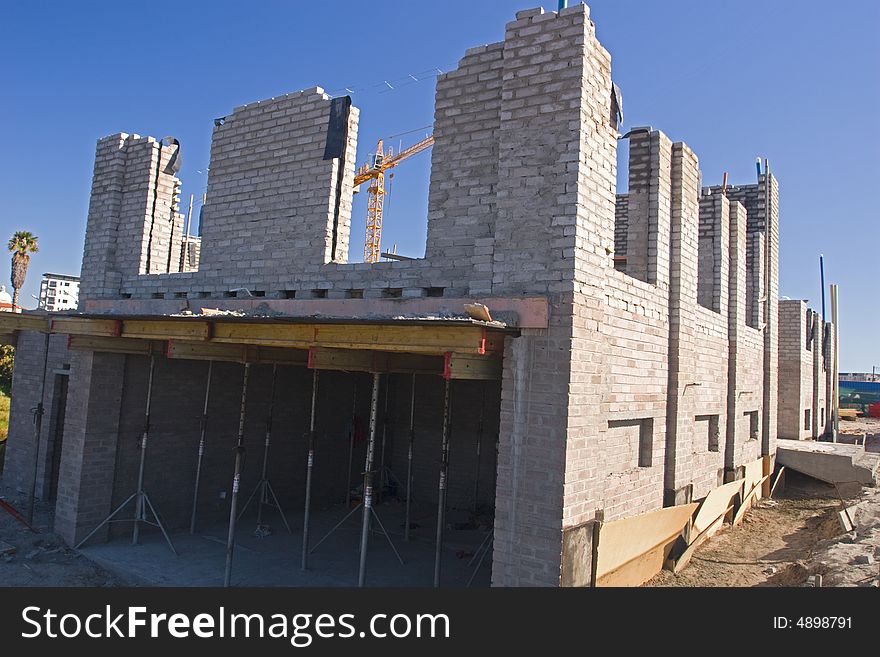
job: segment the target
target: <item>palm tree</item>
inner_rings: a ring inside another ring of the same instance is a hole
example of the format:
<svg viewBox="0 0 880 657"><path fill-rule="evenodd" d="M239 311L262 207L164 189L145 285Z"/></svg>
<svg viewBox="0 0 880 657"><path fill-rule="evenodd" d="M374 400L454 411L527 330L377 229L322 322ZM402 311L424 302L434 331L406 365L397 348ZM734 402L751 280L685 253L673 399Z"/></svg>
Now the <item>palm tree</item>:
<svg viewBox="0 0 880 657"><path fill-rule="evenodd" d="M36 253L38 250L38 238L28 231L17 231L11 238L8 243L8 249L12 254L11 281L14 292L13 295L13 308L18 307L18 299L20 290L24 284L31 253Z"/></svg>

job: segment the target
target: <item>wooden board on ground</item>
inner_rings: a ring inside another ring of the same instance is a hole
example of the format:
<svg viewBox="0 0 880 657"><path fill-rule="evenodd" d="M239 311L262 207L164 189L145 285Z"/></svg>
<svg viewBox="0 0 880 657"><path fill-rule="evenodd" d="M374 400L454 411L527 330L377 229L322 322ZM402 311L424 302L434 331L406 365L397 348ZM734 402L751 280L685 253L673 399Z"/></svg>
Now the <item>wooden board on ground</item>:
<svg viewBox="0 0 880 657"><path fill-rule="evenodd" d="M694 518L693 528L691 534L695 537L708 530L715 522L717 518L721 517L726 513L732 499L736 495L742 494L743 480L736 480L713 489L702 502Z"/></svg>
<svg viewBox="0 0 880 657"><path fill-rule="evenodd" d="M773 483L771 487L770 492L767 498L772 498L773 494L776 490L780 483L782 483L784 489L785 473L785 466L781 466Z"/></svg>
<svg viewBox="0 0 880 657"><path fill-rule="evenodd" d="M744 476L743 480L744 484L744 493L748 494L763 475L763 459L760 458L744 465Z"/></svg>
<svg viewBox="0 0 880 657"><path fill-rule="evenodd" d="M674 541L689 521L699 504L694 503L660 509L656 511L603 524L599 535L596 572L597 586L637 586L659 572L671 549Z"/></svg>
<svg viewBox="0 0 880 657"><path fill-rule="evenodd" d="M722 527L724 519L727 514L733 507L729 507L720 515L702 532L693 538L692 542L676 562L672 570L676 574L682 571L687 565L698 547L702 544Z"/></svg>
<svg viewBox="0 0 880 657"><path fill-rule="evenodd" d="M751 507L754 501L760 498L760 493L762 485L769 477L769 475L759 479L749 492L745 496L739 508L736 512L733 519L733 525L737 525L741 521L745 514Z"/></svg>
<svg viewBox="0 0 880 657"><path fill-rule="evenodd" d="M614 570L598 578L597 587L632 587L639 586L650 579L662 570L669 557L675 542L673 537Z"/></svg>
<svg viewBox="0 0 880 657"><path fill-rule="evenodd" d="M764 478L764 482L758 498L769 497L771 493L771 484L770 477L773 472L775 459L774 456L766 455L761 458L762 464L762 475Z"/></svg>

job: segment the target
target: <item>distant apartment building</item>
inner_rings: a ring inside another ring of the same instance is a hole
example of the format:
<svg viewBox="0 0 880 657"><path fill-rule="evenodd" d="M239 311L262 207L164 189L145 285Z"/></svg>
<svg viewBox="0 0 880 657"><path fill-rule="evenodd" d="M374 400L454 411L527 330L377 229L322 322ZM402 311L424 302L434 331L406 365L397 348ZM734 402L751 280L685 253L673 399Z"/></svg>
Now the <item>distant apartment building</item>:
<svg viewBox="0 0 880 657"><path fill-rule="evenodd" d="M79 277L52 273L44 273L40 286L39 301L39 308L50 312L55 311L73 310L77 308L79 296Z"/></svg>

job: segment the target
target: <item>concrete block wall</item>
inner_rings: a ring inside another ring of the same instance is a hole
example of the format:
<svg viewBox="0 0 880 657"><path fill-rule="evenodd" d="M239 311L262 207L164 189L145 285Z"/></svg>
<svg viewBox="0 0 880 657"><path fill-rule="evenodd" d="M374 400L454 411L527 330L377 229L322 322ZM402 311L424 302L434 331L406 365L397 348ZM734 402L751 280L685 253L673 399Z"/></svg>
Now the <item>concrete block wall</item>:
<svg viewBox="0 0 880 657"><path fill-rule="evenodd" d="M115 476L117 445L121 440L119 423L122 396L125 386L124 374L125 356L120 354L75 351L70 354L71 370L55 517L55 530L69 545L75 545L108 516L112 509L112 494Z"/></svg>
<svg viewBox="0 0 880 657"><path fill-rule="evenodd" d="M755 244L755 247L763 247L764 260L759 271L764 272L762 293L758 299L763 299L763 316L754 326L762 331L764 339L763 366L764 374L761 446L762 455L774 454L777 431L777 406L779 395L779 383L777 367L780 323L778 313L779 285L779 181L771 174L760 174L757 185L744 185L727 189L729 199L739 201L746 207L748 214L748 233L763 233L764 244ZM753 261L751 268L754 272L758 263Z"/></svg>
<svg viewBox="0 0 880 657"><path fill-rule="evenodd" d="M665 464L664 492L666 505L688 502L693 498L693 474L696 465L695 458L703 451L695 444L696 387L703 383L697 379L697 319L696 314L697 296L699 198L699 171L697 157L685 144L677 143L671 146L671 238L669 316L670 355L667 418L667 444Z"/></svg>
<svg viewBox="0 0 880 657"><path fill-rule="evenodd" d="M319 88L237 108L215 131L199 271L146 275L104 239L86 239L98 262L87 298L224 297L240 286L269 297L320 298L419 296L441 287L444 296L546 296L550 306L549 326L506 339L501 390L488 385L486 413L497 412L497 485L478 500L495 506L493 585L557 585L569 559L589 560L589 555L562 554L563 533L590 524L600 511L609 521L701 497L759 455L775 452L778 354L778 185L772 178L770 213L764 212L764 177L758 185L701 191L699 162L691 149L650 128L631 131L629 194L616 195L617 129L611 117L611 58L598 41L585 4L552 13L528 9L506 26L504 42L469 50L457 69L439 78L425 259L398 262L345 264L358 111L351 111L346 155L338 162L322 160L330 100ZM65 498L58 503L66 536L74 537L129 490L142 418L146 359L77 353L70 368L79 392L67 403L76 420L65 433ZM321 382L337 390L319 453L323 496L344 495L348 415L339 404L359 381L358 414L366 419L367 377L322 373ZM195 459L201 396L180 400L180 386L199 389L205 363L162 363L157 372L172 382L156 399L160 407L180 406L173 420L155 425L156 442L169 445L183 435L188 459ZM222 517L218 492L228 487L241 366L227 364L215 373L228 383L218 394L212 441L224 445L205 491L207 508ZM474 472L476 383L455 381L453 420L451 486L467 501ZM89 231L110 234L101 217L120 215L128 142L122 137L99 146ZM418 402L425 424L416 432L427 448L419 452L417 493L430 500L436 489L438 381L429 382ZM302 468L305 411L298 400L278 411L277 468ZM389 461L398 470L404 457L408 377L389 377ZM166 506L190 480L193 462L155 450L156 473L149 483ZM257 437L265 427L269 379L265 366L254 367L247 433ZM305 399L311 382L307 374L283 368L284 399ZM297 503L296 475L277 485L285 502ZM91 459L117 473L116 483L92 472ZM249 447L248 478L260 462L259 448ZM340 216L334 216L338 175L343 175ZM110 410L107 417L94 414L98 402ZM770 279L764 274L769 239ZM172 521L185 523L185 506ZM119 447L106 436L115 429Z"/></svg>
<svg viewBox="0 0 880 657"><path fill-rule="evenodd" d="M59 377L67 376L69 361L66 335L54 335L50 337L48 358L46 355L46 335L31 331L24 331L17 336L13 372L13 388L15 392L10 405L9 429L3 476L4 483L23 493L30 491L34 474L35 415L34 410L42 393L43 414L36 465L36 495L40 498L46 497L51 489L52 465L56 450L60 448L57 424L60 420ZM43 384L43 372L45 366L45 388Z"/></svg>
<svg viewBox="0 0 880 657"><path fill-rule="evenodd" d="M812 437L813 387L813 362L812 341L808 338L812 336L812 314L803 300L781 300L779 304L781 329L779 347L779 403L778 434L780 438L795 439L806 439Z"/></svg>
<svg viewBox="0 0 880 657"><path fill-rule="evenodd" d="M616 133L610 125L610 57L598 43L585 5L579 5L554 14L536 10L522 11L506 29L501 113L498 212L494 255L493 294L544 293L551 299L551 317L549 329L529 331L506 345L503 377L493 571L493 585L556 585L560 580L562 527L575 526L593 518L596 508L596 439L603 421L592 411L601 400L602 350L598 332L602 314L600 301L613 243Z"/></svg>
<svg viewBox="0 0 880 657"><path fill-rule="evenodd" d="M662 132L647 127L631 129L629 140L629 178L626 229L626 274L654 285L660 281L668 281L669 243L671 141Z"/></svg>
<svg viewBox="0 0 880 657"><path fill-rule="evenodd" d="M604 391L600 414L606 423L605 431L599 434L596 452L599 460L597 507L603 509L605 520L611 520L660 508L663 502L663 480L666 444L666 412L669 350L668 331L668 299L665 290L610 269L606 286L604 329L606 340Z"/></svg>
<svg viewBox="0 0 880 657"><path fill-rule="evenodd" d="M629 199L628 194L617 194L615 208L615 221L614 244L615 266L619 271L625 271L626 267L625 259L627 251L628 213Z"/></svg>
<svg viewBox="0 0 880 657"><path fill-rule="evenodd" d="M318 87L238 107L214 129L206 205L203 213L201 274L209 279L220 278L225 285L252 287L274 284L281 289L299 271L313 269L333 260L345 260L348 248L332 253L335 219L338 240L347 247L350 217L358 111L353 107L349 117L348 143L342 165L343 189L340 217L334 218L338 161L322 159L327 139L330 98Z"/></svg>
<svg viewBox="0 0 880 657"><path fill-rule="evenodd" d="M739 201L731 201L729 207L730 249L728 299L728 381L726 443L724 461L727 480L733 480L738 476L737 469L742 464L756 460L760 455L760 422L763 397L763 370L755 365L763 361L763 337L761 333L747 324L748 300L747 233L747 211Z"/></svg>
<svg viewBox="0 0 880 657"><path fill-rule="evenodd" d="M712 193L711 189L706 189L700 199L699 218L698 296L698 304L717 313L723 313L722 307L726 308L727 298L724 292L728 286L730 216L729 201L725 195Z"/></svg>
<svg viewBox="0 0 880 657"><path fill-rule="evenodd" d="M180 181L169 171L169 164L179 147L175 145L164 146L153 138L120 133L98 140L80 283L80 298L119 298L125 277L177 271L180 254L183 217L178 211Z"/></svg>
<svg viewBox="0 0 880 657"><path fill-rule="evenodd" d="M428 233L425 257L429 260L443 261L456 268L463 268L473 271L468 288L471 294L490 294L492 286L492 257L495 232L496 192L498 186L499 144L497 136L501 121L502 85L505 65L503 42L469 49L455 69L438 77L436 88L431 177L428 204Z"/></svg>

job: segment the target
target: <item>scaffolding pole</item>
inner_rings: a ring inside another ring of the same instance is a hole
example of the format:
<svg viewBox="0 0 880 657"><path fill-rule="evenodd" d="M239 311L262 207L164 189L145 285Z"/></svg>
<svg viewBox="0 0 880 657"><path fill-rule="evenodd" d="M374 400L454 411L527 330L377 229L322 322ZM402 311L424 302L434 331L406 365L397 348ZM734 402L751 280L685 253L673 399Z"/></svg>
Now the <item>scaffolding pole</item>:
<svg viewBox="0 0 880 657"><path fill-rule="evenodd" d="M479 381L481 392L481 402L479 418L477 430L477 437L475 453L475 469L473 499L473 510L476 514L478 507L479 484L481 460L481 452L484 430L485 391L485 381Z"/></svg>
<svg viewBox="0 0 880 657"><path fill-rule="evenodd" d="M434 576L433 584L435 588L440 586L441 560L445 515L449 454L450 393L450 380L446 378L444 388L444 399L441 444L441 454L438 493L438 506L435 553Z"/></svg>
<svg viewBox="0 0 880 657"><path fill-rule="evenodd" d="M376 371L372 376L372 389L369 424L369 434L367 447L363 485L363 506L361 539L359 563L358 586L363 588L365 581L368 542L372 508L373 465L378 404L378 399L380 379L380 374Z"/></svg>
<svg viewBox="0 0 880 657"><path fill-rule="evenodd" d="M194 486L190 528L190 533L194 534L196 530L197 510L202 464L205 451L206 441L206 433L211 386L214 361L208 361L208 368L206 382L203 412L200 423L200 438L198 448L197 463Z"/></svg>
<svg viewBox="0 0 880 657"><path fill-rule="evenodd" d="M43 402L45 395L46 378L51 334L47 332L45 336L43 364L39 399L36 406L32 409L34 426L34 438L32 462L32 471L31 484L28 495L26 519L29 525L33 524L36 491L43 416L45 411Z"/></svg>
<svg viewBox="0 0 880 657"><path fill-rule="evenodd" d="M308 449L303 528L303 536L301 570L307 570L308 564L311 490L313 469L315 452L315 433L316 399L318 379L318 371L316 368L313 372L309 431L308 436Z"/></svg>
<svg viewBox="0 0 880 657"><path fill-rule="evenodd" d="M345 503L346 508L350 507L351 501L351 478L353 462L354 441L355 435L357 392L357 381L355 377L353 387L352 406L351 421L349 433L349 443L348 462L346 488Z"/></svg>
<svg viewBox="0 0 880 657"><path fill-rule="evenodd" d="M240 487L241 463L244 450L243 443L246 409L248 382L251 364L245 362L240 405L239 423L234 465L234 473L230 508L229 525L227 541L224 586L230 587L233 556L234 552L234 539L237 513L237 498Z"/></svg>
<svg viewBox="0 0 880 657"><path fill-rule="evenodd" d="M405 507L405 516L404 539L407 543L410 537L412 485L413 479L413 451L415 434L414 433L414 410L415 394L416 374L412 373L411 398L409 425L409 434L407 458L407 475Z"/></svg>
<svg viewBox="0 0 880 657"><path fill-rule="evenodd" d="M264 506L272 506L277 509L288 532L292 532L282 507L268 477L268 464L273 424L274 403L277 378L277 364L273 364L271 390L270 388L269 407L266 422L266 429L261 474L261 478L239 513L238 518L241 519L250 504L256 497L257 507L257 535L266 535L262 532L269 531L263 527L263 512Z"/></svg>
<svg viewBox="0 0 880 657"><path fill-rule="evenodd" d="M374 476L373 465L376 437L376 427L378 407L378 391L380 379L380 373L373 373L370 418L370 427L365 466L363 486L364 490L362 501L352 509L307 552L314 552L322 544L351 517L360 509L363 509L362 530L359 559L359 586L364 586L366 569L367 545L371 521L375 520L381 531L401 565L405 565L405 561L399 553L385 527L373 506L372 491L372 485Z"/></svg>

